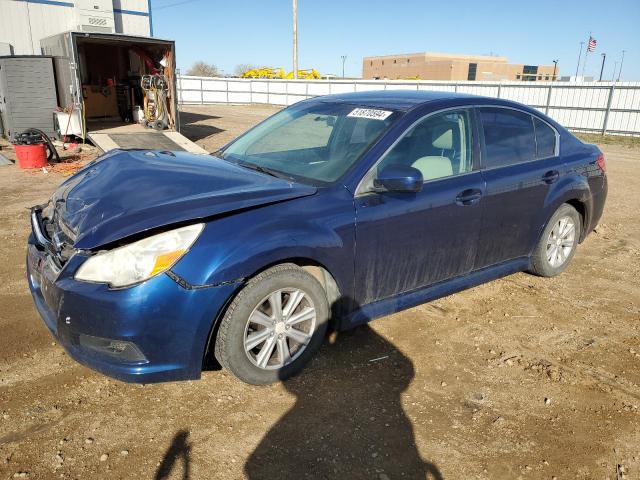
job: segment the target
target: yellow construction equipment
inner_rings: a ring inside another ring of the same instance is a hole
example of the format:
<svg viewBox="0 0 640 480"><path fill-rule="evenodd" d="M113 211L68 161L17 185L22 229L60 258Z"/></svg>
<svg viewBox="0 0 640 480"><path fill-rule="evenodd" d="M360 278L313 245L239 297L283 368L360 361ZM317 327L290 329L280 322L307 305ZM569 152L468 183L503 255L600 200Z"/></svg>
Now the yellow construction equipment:
<svg viewBox="0 0 640 480"><path fill-rule="evenodd" d="M276 68L270 67L263 67L259 68L254 68L243 73L239 78L253 78L276 79L294 79L294 72L285 73L284 69L280 67ZM320 79L321 75L317 70L312 68L313 69L302 69L298 70L298 79Z"/></svg>
<svg viewBox="0 0 640 480"><path fill-rule="evenodd" d="M320 79L321 77L320 73L315 69L298 69L298 79ZM292 71L285 76L286 79L294 79L294 72Z"/></svg>
<svg viewBox="0 0 640 480"><path fill-rule="evenodd" d="M264 67L260 68L255 68L247 71L242 74L240 78L265 78L269 79L278 78L285 78L285 73L282 68Z"/></svg>

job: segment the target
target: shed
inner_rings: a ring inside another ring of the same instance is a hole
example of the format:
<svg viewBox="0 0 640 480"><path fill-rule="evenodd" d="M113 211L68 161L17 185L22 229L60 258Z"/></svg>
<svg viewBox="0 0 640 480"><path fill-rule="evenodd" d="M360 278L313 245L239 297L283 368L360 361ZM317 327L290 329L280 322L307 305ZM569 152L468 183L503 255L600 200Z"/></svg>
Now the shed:
<svg viewBox="0 0 640 480"><path fill-rule="evenodd" d="M0 58L0 115L5 137L12 139L16 135L29 128L37 128L52 136L54 135L53 114L58 105L56 91L52 58L48 56L5 56Z"/></svg>

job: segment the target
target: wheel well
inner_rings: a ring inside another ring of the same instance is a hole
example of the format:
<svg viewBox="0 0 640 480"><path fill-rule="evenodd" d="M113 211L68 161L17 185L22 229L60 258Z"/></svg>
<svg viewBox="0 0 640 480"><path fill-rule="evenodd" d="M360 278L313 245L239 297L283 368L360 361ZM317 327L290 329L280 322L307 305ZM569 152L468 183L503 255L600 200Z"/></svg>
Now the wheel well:
<svg viewBox="0 0 640 480"><path fill-rule="evenodd" d="M577 199L574 199L564 202L574 207L579 214L581 218L581 229L580 242L585 238L586 232L587 213L585 204L581 201Z"/></svg>
<svg viewBox="0 0 640 480"><path fill-rule="evenodd" d="M224 316L228 307L238 293L247 282L264 271L277 265L292 264L299 266L317 279L322 286L326 293L328 302L331 310L335 312L341 296L338 285L333 276L328 269L319 263L311 259L305 258L292 258L283 260L266 265L249 276L245 278L242 284L227 301L216 317L212 326L202 360L202 369L216 369L220 367L213 355L213 351L211 348L212 342L216 337L220 321ZM331 317L335 316L334 312Z"/></svg>

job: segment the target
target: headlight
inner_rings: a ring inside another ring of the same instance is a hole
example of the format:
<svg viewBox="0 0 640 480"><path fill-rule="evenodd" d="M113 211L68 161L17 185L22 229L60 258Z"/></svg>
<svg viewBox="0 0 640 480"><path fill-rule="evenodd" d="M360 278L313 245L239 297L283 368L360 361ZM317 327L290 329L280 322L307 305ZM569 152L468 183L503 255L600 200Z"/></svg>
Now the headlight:
<svg viewBox="0 0 640 480"><path fill-rule="evenodd" d="M148 279L167 270L185 254L203 230L204 224L197 224L176 229L149 237L131 244L92 256L83 263L75 275L76 280L103 283L107 283L113 287L123 287L132 285Z"/></svg>

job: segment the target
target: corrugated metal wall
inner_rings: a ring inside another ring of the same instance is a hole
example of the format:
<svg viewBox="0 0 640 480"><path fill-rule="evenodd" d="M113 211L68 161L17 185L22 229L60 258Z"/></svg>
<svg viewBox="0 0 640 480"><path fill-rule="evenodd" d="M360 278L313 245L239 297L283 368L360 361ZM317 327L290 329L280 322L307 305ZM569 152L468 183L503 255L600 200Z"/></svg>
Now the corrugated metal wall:
<svg viewBox="0 0 640 480"><path fill-rule="evenodd" d="M5 133L11 138L28 128L37 128L50 135L54 135L52 115L57 105L52 59L48 57L9 57L0 59L0 111Z"/></svg>
<svg viewBox="0 0 640 480"><path fill-rule="evenodd" d="M178 78L178 101L183 104L229 103L265 103L279 105L290 105L304 99L319 95L362 91L391 89L452 91L514 100L531 106L547 114L566 127L577 130L623 134L640 135L640 82L623 82L619 83L603 82L578 83L556 82L473 82L343 80L286 80L240 79L182 76Z"/></svg>
<svg viewBox="0 0 640 480"><path fill-rule="evenodd" d="M27 55L40 54L40 39L67 31L77 29L77 21L75 5L74 1L42 0L0 0L0 42L12 44L14 55ZM147 36L151 35L151 20L149 14L147 0L113 0L114 16L116 27L116 33L122 33L132 35Z"/></svg>

